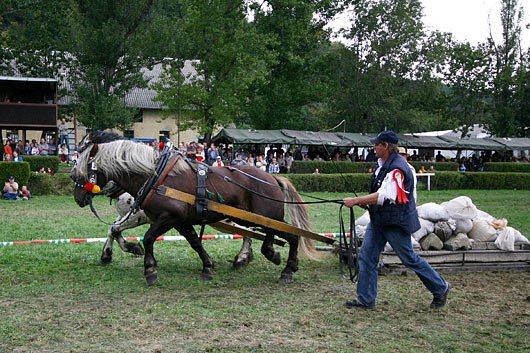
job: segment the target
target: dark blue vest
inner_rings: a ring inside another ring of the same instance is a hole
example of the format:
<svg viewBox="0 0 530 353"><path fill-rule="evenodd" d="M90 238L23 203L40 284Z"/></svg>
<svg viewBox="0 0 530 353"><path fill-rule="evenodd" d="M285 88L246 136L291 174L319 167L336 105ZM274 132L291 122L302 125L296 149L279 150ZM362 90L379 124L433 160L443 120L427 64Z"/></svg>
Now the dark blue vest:
<svg viewBox="0 0 530 353"><path fill-rule="evenodd" d="M386 161L377 176L373 173L370 188L370 193L376 192L380 187L382 182L387 174L394 169L400 169L404 174L404 183L405 189L408 193L409 202L404 204L390 204L386 202L382 205L371 205L369 208L370 217L372 225L377 227L396 226L401 228L408 233L412 234L421 228L418 217L415 200L413 196L414 182L414 177L407 162L400 156L397 153L393 152Z"/></svg>

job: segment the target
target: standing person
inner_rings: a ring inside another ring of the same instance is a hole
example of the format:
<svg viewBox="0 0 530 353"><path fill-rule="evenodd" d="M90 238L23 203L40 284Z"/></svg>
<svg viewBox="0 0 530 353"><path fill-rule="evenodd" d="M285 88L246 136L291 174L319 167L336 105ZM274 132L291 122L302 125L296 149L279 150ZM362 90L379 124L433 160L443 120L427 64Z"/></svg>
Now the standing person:
<svg viewBox="0 0 530 353"><path fill-rule="evenodd" d="M377 267L379 260L379 256L388 241L404 265L414 271L426 287L434 295L430 308L440 308L446 305L448 293L452 288L450 284L423 259L414 252L411 241L411 234L420 229L420 225L416 209L416 205L413 195L413 178L411 170L404 159L398 155L397 150L398 137L393 131L383 131L370 141L374 144L374 150L378 160L378 167L372 175L369 195L358 197L350 197L343 200L345 206L349 207L369 205L370 223L366 228L364 241L360 250L358 262L359 268L357 291L357 296L354 300L345 302L346 308L374 308L376 303L378 275Z"/></svg>
<svg viewBox="0 0 530 353"><path fill-rule="evenodd" d="M214 143L211 143L209 149L208 147L207 156L207 162L210 166L211 165L216 161L218 156L220 156L219 152L217 148Z"/></svg>
<svg viewBox="0 0 530 353"><path fill-rule="evenodd" d="M58 125L59 135L59 145L63 144L63 143L67 145L68 147L68 130L69 128L65 118L62 118Z"/></svg>

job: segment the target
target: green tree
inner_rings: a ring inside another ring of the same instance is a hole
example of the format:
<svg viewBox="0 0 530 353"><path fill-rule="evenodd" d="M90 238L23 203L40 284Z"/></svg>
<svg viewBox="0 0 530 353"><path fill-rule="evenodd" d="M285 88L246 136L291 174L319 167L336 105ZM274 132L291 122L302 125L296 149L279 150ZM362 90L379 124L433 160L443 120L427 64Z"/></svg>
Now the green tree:
<svg viewBox="0 0 530 353"><path fill-rule="evenodd" d="M467 43L462 43L452 42L450 45L450 53L448 62L443 71L444 77L444 81L448 87L448 95L450 99L448 103L448 108L456 119L456 126L460 127L463 137L469 133L468 129L472 128L474 124L484 124L490 119L491 111L491 100L489 87L490 77L490 68L491 60L487 48L484 44L474 47Z"/></svg>
<svg viewBox="0 0 530 353"><path fill-rule="evenodd" d="M492 118L490 122L491 131L498 136L506 136L523 135L528 122L527 116L521 115L524 102L520 101L521 93L525 91L524 85L528 86L526 71L528 67L528 62L522 53L520 40L523 11L517 0L502 0L500 16L503 30L501 43L497 44L491 36L488 41L491 49L492 63L492 82L491 93L493 101Z"/></svg>
<svg viewBox="0 0 530 353"><path fill-rule="evenodd" d="M388 128L398 131L431 129L443 125L447 115L443 107L445 103L445 92L439 80L433 76L436 69L445 59L443 47L448 39L436 32L431 36L426 35L423 27L421 2L417 0L355 0L349 2L353 9L350 28L345 29L345 36L351 43L348 47L348 52L342 50L336 67L340 67L338 74L341 84L341 91L336 95L335 104L336 113L345 115L348 122L348 130L370 132Z"/></svg>
<svg viewBox="0 0 530 353"><path fill-rule="evenodd" d="M329 73L331 69L326 66L330 59L329 33L323 29L325 25L338 9L338 1L278 0L252 2L252 23L259 33L270 39L268 43L270 51L276 54L276 61L271 68L271 76L265 85L255 86L254 95L247 106L245 119L240 120L256 128L267 129L285 128L300 129L318 129L329 125L329 102L331 82Z"/></svg>
<svg viewBox="0 0 530 353"><path fill-rule="evenodd" d="M72 39L68 30L74 3L70 0L45 1L41 0L7 0L0 4L0 74L7 75L18 74L27 76L50 77L58 77L58 73L68 61L66 53L67 45ZM16 66L12 64L16 61Z"/></svg>
<svg viewBox="0 0 530 353"><path fill-rule="evenodd" d="M274 57L265 46L267 39L257 33L247 22L244 1L215 0L208 2L188 1L185 11L185 19L182 25L183 30L188 38L194 38L190 41L189 54L193 59L194 74L184 77L181 71L182 60L168 66L160 82L154 86L158 93L157 99L163 103L167 114L175 116L182 127L194 127L208 139L215 128L230 123L243 113L243 109L249 98L250 88L268 80L269 66Z"/></svg>

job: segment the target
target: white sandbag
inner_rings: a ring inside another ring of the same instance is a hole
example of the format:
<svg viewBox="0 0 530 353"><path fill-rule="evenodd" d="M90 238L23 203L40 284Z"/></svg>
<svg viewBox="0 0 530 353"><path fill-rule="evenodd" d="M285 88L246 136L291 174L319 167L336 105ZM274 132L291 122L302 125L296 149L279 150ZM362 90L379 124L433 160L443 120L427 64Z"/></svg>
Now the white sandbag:
<svg viewBox="0 0 530 353"><path fill-rule="evenodd" d="M530 244L530 240L524 236L521 232L516 229L514 229L511 227L506 227L508 228L512 228L514 232L514 241L516 242L520 242L528 244Z"/></svg>
<svg viewBox="0 0 530 353"><path fill-rule="evenodd" d="M433 232L434 228L434 223L428 220L421 218L419 218L420 223L421 227L419 230L412 234L412 237L417 241L419 241L428 234Z"/></svg>
<svg viewBox="0 0 530 353"><path fill-rule="evenodd" d="M366 226L369 222L370 224L370 218L369 213L367 210L362 216L357 219L356 218L355 224L357 225Z"/></svg>
<svg viewBox="0 0 530 353"><path fill-rule="evenodd" d="M438 204L434 203L427 203L417 207L418 217L427 220L434 222L449 220L449 215L445 208Z"/></svg>
<svg viewBox="0 0 530 353"><path fill-rule="evenodd" d="M463 233L467 234L472 229L473 225L473 220L465 218L461 218L463 219L456 219L455 222L455 228L454 232L457 233Z"/></svg>
<svg viewBox="0 0 530 353"><path fill-rule="evenodd" d="M489 222L492 222L496 219L493 216L481 210L477 209L477 211L475 219L481 219L485 220Z"/></svg>
<svg viewBox="0 0 530 353"><path fill-rule="evenodd" d="M494 227L491 226L487 221L480 219L473 219L473 225L472 229L468 233L468 237L475 240L480 241L489 241L497 232Z"/></svg>
<svg viewBox="0 0 530 353"><path fill-rule="evenodd" d="M496 229L500 229L505 228L508 224L507 220L504 218L500 218L502 219L496 219L493 221L488 223Z"/></svg>
<svg viewBox="0 0 530 353"><path fill-rule="evenodd" d="M469 197L465 196L460 196L448 201L441 204L447 211L450 217L454 219L459 219L463 218L472 219L476 218L477 210L476 206L473 203Z"/></svg>
<svg viewBox="0 0 530 353"><path fill-rule="evenodd" d="M357 225L356 223L355 228L356 234L358 238L364 238L366 227L366 226Z"/></svg>
<svg viewBox="0 0 530 353"><path fill-rule="evenodd" d="M495 244L497 248L501 250L514 251L514 247L515 237L514 229L511 227L506 227L506 228L500 231L496 240L495 239Z"/></svg>

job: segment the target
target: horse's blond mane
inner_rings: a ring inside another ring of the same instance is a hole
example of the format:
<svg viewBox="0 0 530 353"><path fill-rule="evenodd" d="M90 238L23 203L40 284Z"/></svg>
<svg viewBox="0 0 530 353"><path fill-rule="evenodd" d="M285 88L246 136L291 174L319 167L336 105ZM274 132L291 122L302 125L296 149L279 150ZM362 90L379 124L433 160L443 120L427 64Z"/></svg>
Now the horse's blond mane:
<svg viewBox="0 0 530 353"><path fill-rule="evenodd" d="M98 150L93 159L98 169L105 174L111 180L127 174L135 174L149 176L155 172L156 162L159 155L158 151L149 146L135 142L126 140L118 140L107 143L98 144ZM77 163L73 170L75 175L86 179L88 176L88 158L92 148L88 148L82 152ZM173 174L178 174L189 168L183 160L179 160L173 169Z"/></svg>

